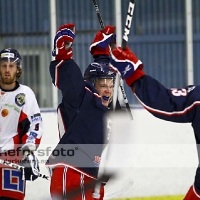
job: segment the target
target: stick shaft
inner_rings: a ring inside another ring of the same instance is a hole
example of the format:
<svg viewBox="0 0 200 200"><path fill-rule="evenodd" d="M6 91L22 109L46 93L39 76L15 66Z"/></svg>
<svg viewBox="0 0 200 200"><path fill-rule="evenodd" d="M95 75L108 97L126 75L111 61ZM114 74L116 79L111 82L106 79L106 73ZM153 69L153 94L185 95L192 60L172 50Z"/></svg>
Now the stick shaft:
<svg viewBox="0 0 200 200"><path fill-rule="evenodd" d="M10 162L6 160L0 159L0 164L4 164L3 165L11 167L18 170L23 170L24 168L24 166L19 165L15 163ZM39 173L39 175L38 176L45 179L50 180L50 177L46 175Z"/></svg>
<svg viewBox="0 0 200 200"><path fill-rule="evenodd" d="M135 6L135 0L130 0L129 3L128 11L127 14L126 21L125 25L123 38L122 41L122 48L125 49L128 41L128 36L130 32L131 24L133 16L133 14Z"/></svg>
<svg viewBox="0 0 200 200"><path fill-rule="evenodd" d="M96 0L93 0L93 2L95 9L99 22L102 29L104 29L104 25L100 12L98 5Z"/></svg>
<svg viewBox="0 0 200 200"><path fill-rule="evenodd" d="M130 107L128 101L127 96L126 98L126 94L124 88L122 84L123 84L122 81L122 79L120 79L120 85L119 85L124 99L124 103L125 103L127 109L130 116L131 120L133 120L133 118Z"/></svg>
<svg viewBox="0 0 200 200"><path fill-rule="evenodd" d="M123 85L122 81L120 81L119 84L121 91L124 101L126 107L130 115L131 120L133 120L133 118L130 107L128 101ZM93 0L93 2L95 9L100 25L102 29L104 29L104 25L100 12L98 5L96 0ZM132 8L132 4L131 3L131 6L129 2L129 7L128 12L128 14L130 9L130 13L133 14L133 12L131 8ZM125 40L126 38L124 40L124 36L122 42L122 43L125 47L124 48L126 47L126 42L127 44L128 38L127 41ZM113 100L113 108L115 109L117 99L115 100ZM134 2L134 0L129 1L132 3L135 3ZM109 48L110 52L111 53L112 53L111 48ZM128 28L129 32L130 32L130 27ZM119 90L115 89L116 92ZM134 11L134 6L133 9Z"/></svg>
<svg viewBox="0 0 200 200"><path fill-rule="evenodd" d="M12 163L6 160L0 159L0 164L2 164L13 168L19 170L24 169L24 167L15 163Z"/></svg>
<svg viewBox="0 0 200 200"><path fill-rule="evenodd" d="M130 107L128 101L128 99L126 97L125 91L123 87L122 81L119 80L119 84L124 100L126 107L130 115L132 121L133 118ZM93 0L93 2L98 19L102 30L103 28L104 30L104 25L100 12L98 5L96 0ZM95 186L95 191L94 189L93 197L99 199L100 197L100 183L97 183ZM106 161L105 160L102 164L102 161L99 168L98 179L104 172L104 168L106 165ZM122 39L126 41L125 43L122 40L122 44L124 43L124 44L126 48L126 44L128 40ZM116 102L115 100L113 108L114 107L115 109ZM109 48L111 55L112 53L111 48ZM107 153L106 151L106 155L105 157L107 156L108 152ZM117 88L115 89L116 91L117 93ZM108 151L108 149L106 150ZM130 8L130 5L129 6Z"/></svg>
<svg viewBox="0 0 200 200"><path fill-rule="evenodd" d="M98 179L102 176L103 176L105 167L106 165L106 158L108 151L108 147L104 149L105 151L105 155L104 160L101 156L101 160L99 168L97 180ZM96 0L93 0L93 2L97 16L102 30L104 29L104 24L101 16L100 11L98 7L98 5ZM93 198L99 199L100 197L100 193L101 183L99 182L98 181L95 185L93 196ZM111 54L112 52L111 53L111 48L109 45L109 50Z"/></svg>
<svg viewBox="0 0 200 200"><path fill-rule="evenodd" d="M135 6L135 0L130 0L129 3L129 4L126 20L124 31L124 33L122 41L122 49L125 49L127 45L128 40L128 36L130 32L132 19L133 18L133 14ZM120 86L124 99L125 104L127 109L129 112L131 120L133 120L133 118L130 107L128 103L124 89L122 86L122 84L120 84Z"/></svg>

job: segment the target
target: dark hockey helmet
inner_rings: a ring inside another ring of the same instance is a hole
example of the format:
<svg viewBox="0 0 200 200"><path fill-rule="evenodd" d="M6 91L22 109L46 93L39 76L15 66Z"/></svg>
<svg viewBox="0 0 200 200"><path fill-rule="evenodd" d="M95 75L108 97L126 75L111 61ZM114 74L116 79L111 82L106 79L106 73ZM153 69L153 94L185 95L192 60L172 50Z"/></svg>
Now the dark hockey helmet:
<svg viewBox="0 0 200 200"><path fill-rule="evenodd" d="M110 69L108 64L106 63L100 63L94 62L90 64L87 68L84 73L84 79L87 81L92 82L90 83L95 84L96 80L104 78L106 78L104 79L109 78L114 79L116 74Z"/></svg>
<svg viewBox="0 0 200 200"><path fill-rule="evenodd" d="M8 49L4 49L0 51L0 63L3 59L4 60L11 62L15 62L17 65L19 72L18 72L16 77L17 79L17 80L21 77L22 73L22 60L20 55L18 51L14 49L10 48L6 48Z"/></svg>
<svg viewBox="0 0 200 200"><path fill-rule="evenodd" d="M22 67L22 60L20 55L18 51L14 49L8 48L6 49L4 49L0 51L0 61L3 60L7 60L12 62L16 62L18 67L21 69Z"/></svg>

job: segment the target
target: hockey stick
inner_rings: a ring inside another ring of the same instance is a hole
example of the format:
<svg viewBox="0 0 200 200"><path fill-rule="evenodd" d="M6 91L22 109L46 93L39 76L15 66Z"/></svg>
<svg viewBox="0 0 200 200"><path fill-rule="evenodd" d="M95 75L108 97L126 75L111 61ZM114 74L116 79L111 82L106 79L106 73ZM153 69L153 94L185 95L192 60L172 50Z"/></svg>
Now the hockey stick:
<svg viewBox="0 0 200 200"><path fill-rule="evenodd" d="M26 167L17 164L15 163L10 162L6 160L0 159L0 164L4 164L3 165L11 167L18 170L22 170L24 173L24 168ZM50 177L46 175L39 173L38 176L39 177L49 180L50 180ZM23 175L24 177L24 174Z"/></svg>
<svg viewBox="0 0 200 200"><path fill-rule="evenodd" d="M100 197L100 192L101 184L102 184L100 180L102 179L100 178L104 176L108 176L105 172L106 160L108 153L109 144L105 147L104 151L105 157L101 156L101 160L98 173L97 177L97 181L95 183L94 191L92 196L94 197L92 198L99 199ZM96 0L93 0L94 5L95 9L96 12L102 29L104 29L104 25L100 14L98 6ZM110 45L109 47L110 53L112 53ZM117 91L118 89L120 87L117 87ZM114 107L113 107L114 109L116 108ZM116 103L117 99L115 102ZM112 197L112 194L111 195Z"/></svg>
<svg viewBox="0 0 200 200"><path fill-rule="evenodd" d="M115 110L117 99L117 92L119 87L119 85L123 96L126 107L130 115L131 120L133 120L133 118L130 107L128 103L128 99L127 98L123 87L122 80L119 74L117 72L115 83L114 91L115 91L113 95L113 107ZM100 12L98 5L96 0L93 0L94 7L100 24L101 28L104 29L104 25ZM104 168L106 165L106 159L108 152L108 147L107 147L104 160L101 160L99 168L98 177L102 176L103 173L104 175ZM100 197L100 182L96 183L93 195L93 197L99 199ZM110 54L112 54L112 51L110 46L109 45ZM127 42L128 40L128 38L127 36L127 38L123 39ZM126 45L126 43L121 43L124 44ZM128 12L129 14L129 10L128 8ZM129 25L129 29L130 31L130 27ZM114 94L116 94L115 96L114 98ZM130 23L129 23L130 25L132 24ZM129 6L130 8L130 5Z"/></svg>
<svg viewBox="0 0 200 200"><path fill-rule="evenodd" d="M122 48L125 49L128 41L128 36L130 32L131 24L134 10L135 4L135 0L130 0L128 10L126 21L124 32L123 38L122 41Z"/></svg>
<svg viewBox="0 0 200 200"><path fill-rule="evenodd" d="M107 194L105 194L104 199L107 200L105 199L110 199L118 196L119 195L120 195L129 189L133 184L133 180L130 178L125 181L124 182L121 187L120 187L115 191L113 191Z"/></svg>
<svg viewBox="0 0 200 200"><path fill-rule="evenodd" d="M101 156L101 160L100 162L98 174L97 179L101 179L99 178L105 175L105 174L106 158L108 154L108 149L109 145L108 147L109 144L105 147L104 152L105 156L103 156L103 152ZM99 182L96 182L93 194L93 198L99 199L100 198L100 194L101 182L97 181Z"/></svg>
<svg viewBox="0 0 200 200"><path fill-rule="evenodd" d="M122 41L122 49L125 49L128 41L128 36L130 32L131 24L134 10L135 4L135 0L130 0L129 3L129 5L127 15L126 22L125 26L124 33ZM131 113L130 107L128 103L124 89L122 86L122 80L119 73L117 73L116 76L116 82L119 82L115 84L116 86L114 89L114 91L115 91L117 86L118 89L118 84L121 89L124 99L124 100L126 104L126 106L129 111L131 119L133 120L133 117ZM113 99L115 100L114 104L116 102L117 96L117 92L115 92L114 92L113 96Z"/></svg>
<svg viewBox="0 0 200 200"><path fill-rule="evenodd" d="M128 101L127 97L126 96L125 89L124 91L123 82L121 78L120 80L118 76L116 76L116 80L117 84L114 84L117 86L114 88L114 92L115 90L117 95L118 88L120 87L122 93L123 99L124 97L124 102L128 111L130 115L131 120L133 120L133 118L130 107ZM104 29L104 25L100 12L98 5L96 0L93 0L94 7L99 21L101 28ZM113 107L115 110L116 105L117 97L116 95L115 99L113 94ZM110 53L112 54L111 47L108 49L110 49Z"/></svg>
<svg viewBox="0 0 200 200"><path fill-rule="evenodd" d="M131 24L134 10L135 4L135 0L130 0L129 3L129 5L127 15L125 26L124 33L122 41L122 49L125 49L128 41L128 36L130 32ZM126 105L126 107L130 114L131 120L133 120L133 117L131 113L130 107L128 103L124 89L122 85L122 79L120 74L118 72L116 75L116 83L114 89L113 99L113 103L116 104L117 96L117 88L120 87L124 98L124 101Z"/></svg>
<svg viewBox="0 0 200 200"><path fill-rule="evenodd" d="M102 20L102 19L98 5L96 0L93 0L93 2L95 9L99 22L102 29L104 29L104 24Z"/></svg>

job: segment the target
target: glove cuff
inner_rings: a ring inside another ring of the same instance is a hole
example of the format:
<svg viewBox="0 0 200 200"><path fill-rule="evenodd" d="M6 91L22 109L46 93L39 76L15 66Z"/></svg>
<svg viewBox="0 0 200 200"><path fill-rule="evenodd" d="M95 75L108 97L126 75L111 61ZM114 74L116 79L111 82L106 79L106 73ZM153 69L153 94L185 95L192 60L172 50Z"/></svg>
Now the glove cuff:
<svg viewBox="0 0 200 200"><path fill-rule="evenodd" d="M22 148L22 153L23 157L25 155L27 155L35 151L36 149L36 148L35 144L29 143L27 143L23 145Z"/></svg>
<svg viewBox="0 0 200 200"><path fill-rule="evenodd" d="M129 87L137 80L143 76L145 75L144 70L143 72L141 68L138 68L138 70L137 68L135 72L130 75L132 76L130 76L124 80L126 81L126 82Z"/></svg>
<svg viewBox="0 0 200 200"><path fill-rule="evenodd" d="M110 56L106 55L96 55L94 58L94 62L101 63L105 63L109 64L110 60Z"/></svg>
<svg viewBox="0 0 200 200"><path fill-rule="evenodd" d="M98 55L105 55L110 56L110 54L109 47L106 47L106 49L102 49L95 46L96 47L92 47L90 53L91 51L92 56L94 57Z"/></svg>
<svg viewBox="0 0 200 200"><path fill-rule="evenodd" d="M67 50L64 48L59 50L59 54L57 56L56 54L55 60L60 61L61 60L65 60L72 59L73 53L73 52L72 48L70 48Z"/></svg>

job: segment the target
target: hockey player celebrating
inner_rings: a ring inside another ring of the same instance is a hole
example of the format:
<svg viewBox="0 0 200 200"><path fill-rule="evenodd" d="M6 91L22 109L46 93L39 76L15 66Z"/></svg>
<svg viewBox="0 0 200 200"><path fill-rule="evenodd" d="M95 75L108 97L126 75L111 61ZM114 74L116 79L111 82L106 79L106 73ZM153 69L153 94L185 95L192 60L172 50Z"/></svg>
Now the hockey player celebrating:
<svg viewBox="0 0 200 200"><path fill-rule="evenodd" d="M143 69L143 65L141 61L134 55L128 47L124 50L120 47L118 47L113 50L112 60L111 58L110 66L115 72L118 71L120 72L122 77L131 88L136 97L146 110L147 110L156 117L165 120L175 122L187 123L191 122L193 127L196 141L198 147L200 140L200 125L199 121L200 117L200 108L199 104L200 98L200 86L191 85L181 89L167 89L156 80L149 76L144 73ZM200 200L200 169L198 166L196 173L194 184L190 188L184 199L185 200ZM200 149L197 148L199 156L200 154Z"/></svg>
<svg viewBox="0 0 200 200"><path fill-rule="evenodd" d="M0 103L1 107L0 126L0 159L23 165L25 167L25 171L21 172L10 167L6 167L5 165L0 165L0 200L23 200L25 193L25 180L35 180L38 176L39 168L37 159L34 154L34 150L36 149L40 142L42 134L42 120L39 107L34 94L32 90L27 86L19 84L18 80L22 73L22 60L18 51L14 49L3 49L0 53ZM25 174L25 179L21 176Z"/></svg>
<svg viewBox="0 0 200 200"><path fill-rule="evenodd" d="M52 54L56 59L50 63L50 72L53 84L62 92L62 101L59 105L57 110L58 114L60 140L58 144L47 161L46 165L52 173L50 189L52 199L82 200L81 199L93 200L94 184L95 179L97 179L98 169L104 141L104 116L108 109L108 105L112 98L115 73L109 68L108 64L110 59L108 46L116 27L108 26L102 31L98 32L91 46L90 51L95 58L95 62L91 63L86 70L83 77L80 69L73 58L72 44L75 37L75 28L74 24L65 24L58 29L54 40L54 48ZM102 184L100 191L100 199L102 200L104 195L104 189Z"/></svg>

